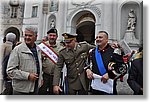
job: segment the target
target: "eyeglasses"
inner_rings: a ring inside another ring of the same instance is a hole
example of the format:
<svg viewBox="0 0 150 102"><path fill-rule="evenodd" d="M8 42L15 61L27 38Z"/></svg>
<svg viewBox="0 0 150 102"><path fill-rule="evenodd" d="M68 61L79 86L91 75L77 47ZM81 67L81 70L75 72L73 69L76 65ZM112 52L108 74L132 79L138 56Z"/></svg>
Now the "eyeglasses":
<svg viewBox="0 0 150 102"><path fill-rule="evenodd" d="M64 42L68 44L72 42L72 40L69 40L66 42Z"/></svg>

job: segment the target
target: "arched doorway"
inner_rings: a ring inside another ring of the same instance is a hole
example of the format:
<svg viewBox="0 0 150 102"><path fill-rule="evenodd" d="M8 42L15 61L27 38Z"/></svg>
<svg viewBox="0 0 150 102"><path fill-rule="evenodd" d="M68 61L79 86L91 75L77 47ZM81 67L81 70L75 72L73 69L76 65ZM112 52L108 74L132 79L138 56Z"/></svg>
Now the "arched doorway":
<svg viewBox="0 0 150 102"><path fill-rule="evenodd" d="M16 39L18 42L20 38L20 34L18 29L14 27L11 27L7 29L4 34L6 34L4 36L8 33L12 32L12 33L16 34Z"/></svg>
<svg viewBox="0 0 150 102"><path fill-rule="evenodd" d="M86 41L91 44L94 44L95 36L95 19L94 15L90 12L86 12L86 13L80 16L76 23L76 33L78 34L77 39L78 42L85 41Z"/></svg>
<svg viewBox="0 0 150 102"><path fill-rule="evenodd" d="M94 43L95 33L95 26L94 22L88 21L86 21L82 23L77 27L77 29L76 33L78 34L77 41L79 42L83 41L87 41L89 43Z"/></svg>

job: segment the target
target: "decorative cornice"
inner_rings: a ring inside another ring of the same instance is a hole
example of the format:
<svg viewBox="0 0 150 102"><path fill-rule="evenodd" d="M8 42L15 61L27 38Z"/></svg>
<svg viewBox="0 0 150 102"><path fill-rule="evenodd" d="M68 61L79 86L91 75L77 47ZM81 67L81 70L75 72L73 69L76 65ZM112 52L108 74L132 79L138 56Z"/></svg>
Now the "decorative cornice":
<svg viewBox="0 0 150 102"><path fill-rule="evenodd" d="M90 4L95 0L91 0L87 2L80 2L82 3L78 2L73 2L72 0L71 4L77 7L84 7L88 5L92 5Z"/></svg>
<svg viewBox="0 0 150 102"><path fill-rule="evenodd" d="M96 12L99 17L101 17L101 10L96 6L92 5L91 4L90 9Z"/></svg>
<svg viewBox="0 0 150 102"><path fill-rule="evenodd" d="M86 5L82 6L79 6L71 12L70 13L67 18L67 21L71 18L73 14L74 14L78 11L80 10L89 9L93 11L97 14L100 19L101 15L101 10L95 5Z"/></svg>

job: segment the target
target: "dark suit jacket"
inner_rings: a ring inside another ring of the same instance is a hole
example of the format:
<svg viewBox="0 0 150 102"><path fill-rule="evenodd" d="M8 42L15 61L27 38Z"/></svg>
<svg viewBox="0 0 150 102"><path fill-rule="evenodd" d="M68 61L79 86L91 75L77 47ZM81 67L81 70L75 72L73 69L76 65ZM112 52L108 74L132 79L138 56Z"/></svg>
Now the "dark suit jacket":
<svg viewBox="0 0 150 102"><path fill-rule="evenodd" d="M129 85L134 92L134 94L138 95L139 94L143 94L143 92L139 89L142 88L143 88L143 59L141 58L140 58L133 60L131 63L131 68L129 72L128 80L127 81Z"/></svg>

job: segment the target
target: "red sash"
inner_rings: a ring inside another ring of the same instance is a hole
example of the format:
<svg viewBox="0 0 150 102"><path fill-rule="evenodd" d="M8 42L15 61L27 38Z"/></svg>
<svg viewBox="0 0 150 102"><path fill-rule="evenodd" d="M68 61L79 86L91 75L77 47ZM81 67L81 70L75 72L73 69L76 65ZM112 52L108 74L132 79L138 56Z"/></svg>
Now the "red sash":
<svg viewBox="0 0 150 102"><path fill-rule="evenodd" d="M57 63L58 59L58 55L50 46L43 42L42 43L38 45L38 46L44 55L45 54L55 65Z"/></svg>

